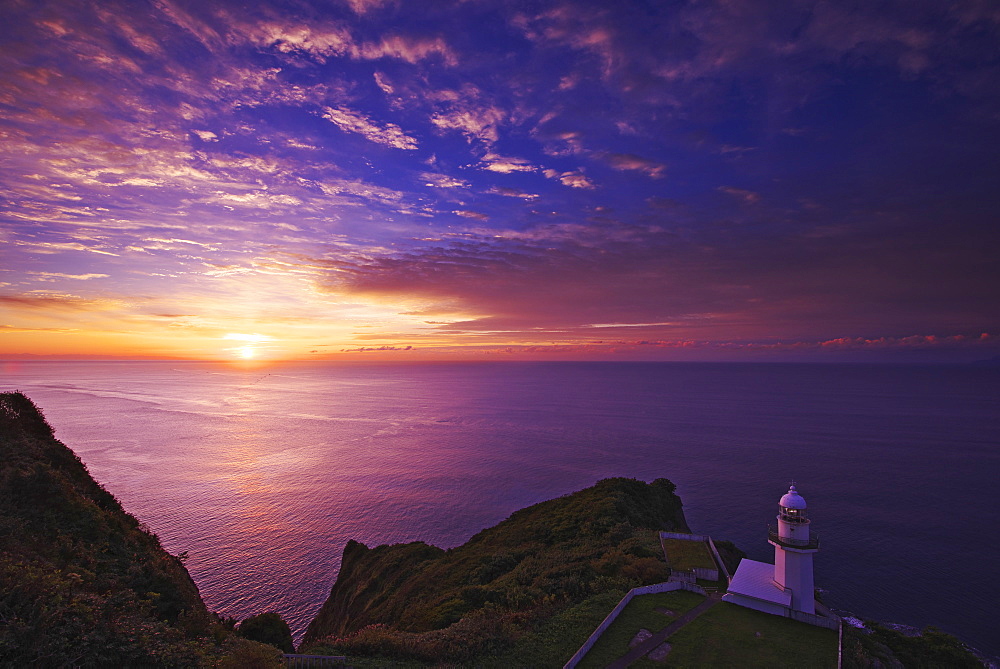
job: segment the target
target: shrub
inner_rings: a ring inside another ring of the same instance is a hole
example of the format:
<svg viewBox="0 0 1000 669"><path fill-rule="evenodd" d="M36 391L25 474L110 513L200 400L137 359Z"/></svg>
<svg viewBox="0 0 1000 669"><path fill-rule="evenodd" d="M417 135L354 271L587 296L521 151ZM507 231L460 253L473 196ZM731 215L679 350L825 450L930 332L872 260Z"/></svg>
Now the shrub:
<svg viewBox="0 0 1000 669"><path fill-rule="evenodd" d="M294 653L294 647L290 628L278 613L272 611L256 615L246 619L240 624L237 633L247 639L274 646L286 653Z"/></svg>

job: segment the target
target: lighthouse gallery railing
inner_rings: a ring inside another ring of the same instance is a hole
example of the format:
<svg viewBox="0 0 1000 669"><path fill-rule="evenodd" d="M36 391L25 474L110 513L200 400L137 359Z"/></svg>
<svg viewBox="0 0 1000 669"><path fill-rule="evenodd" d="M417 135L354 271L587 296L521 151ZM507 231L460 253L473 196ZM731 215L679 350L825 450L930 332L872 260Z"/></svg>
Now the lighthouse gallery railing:
<svg viewBox="0 0 1000 669"><path fill-rule="evenodd" d="M775 527L769 525L768 532L769 540L787 547L809 549L819 549L819 537L811 533L808 539L797 539L786 537L781 537Z"/></svg>

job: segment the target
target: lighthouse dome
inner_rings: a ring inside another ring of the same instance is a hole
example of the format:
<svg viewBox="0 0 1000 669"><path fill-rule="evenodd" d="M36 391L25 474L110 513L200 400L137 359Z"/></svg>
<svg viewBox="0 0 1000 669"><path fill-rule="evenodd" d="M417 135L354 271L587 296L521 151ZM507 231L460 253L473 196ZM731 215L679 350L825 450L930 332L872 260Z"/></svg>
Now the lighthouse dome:
<svg viewBox="0 0 1000 669"><path fill-rule="evenodd" d="M779 504L782 508L805 510L807 507L805 500L797 491L794 485L791 485L787 493L780 499Z"/></svg>

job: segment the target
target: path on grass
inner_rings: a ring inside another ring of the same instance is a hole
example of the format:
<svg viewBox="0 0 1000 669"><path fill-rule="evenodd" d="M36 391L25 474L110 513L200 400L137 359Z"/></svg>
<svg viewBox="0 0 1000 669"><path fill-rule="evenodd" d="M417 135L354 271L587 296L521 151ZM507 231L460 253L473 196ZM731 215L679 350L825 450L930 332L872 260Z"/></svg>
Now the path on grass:
<svg viewBox="0 0 1000 669"><path fill-rule="evenodd" d="M679 618L632 649L625 655L608 665L608 669L624 669L656 648L672 635L720 601L723 593L712 593L700 604L684 614Z"/></svg>

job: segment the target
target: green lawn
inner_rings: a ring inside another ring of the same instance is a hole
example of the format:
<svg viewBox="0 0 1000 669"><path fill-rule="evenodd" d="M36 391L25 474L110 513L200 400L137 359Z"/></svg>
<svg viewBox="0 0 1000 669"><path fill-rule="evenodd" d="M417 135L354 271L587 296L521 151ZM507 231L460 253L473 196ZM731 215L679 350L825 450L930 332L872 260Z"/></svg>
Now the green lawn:
<svg viewBox="0 0 1000 669"><path fill-rule="evenodd" d="M690 592L680 590L671 592L643 595L633 598L615 621L586 655L578 666L582 668L606 666L623 655L629 650L628 645L640 629L646 629L655 633L684 613L705 600L703 596ZM665 615L654 609L663 608L673 611L677 615Z"/></svg>
<svg viewBox="0 0 1000 669"><path fill-rule="evenodd" d="M707 543L703 541L695 541L669 538L662 541L669 565L673 570L686 571L696 568L716 569L717 566L709 550Z"/></svg>
<svg viewBox="0 0 1000 669"><path fill-rule="evenodd" d="M672 668L697 667L760 667L775 668L786 667L835 668L837 664L838 635L835 631L756 611L721 601L668 639L672 647L665 665L644 659L632 666L649 668L668 666Z"/></svg>

